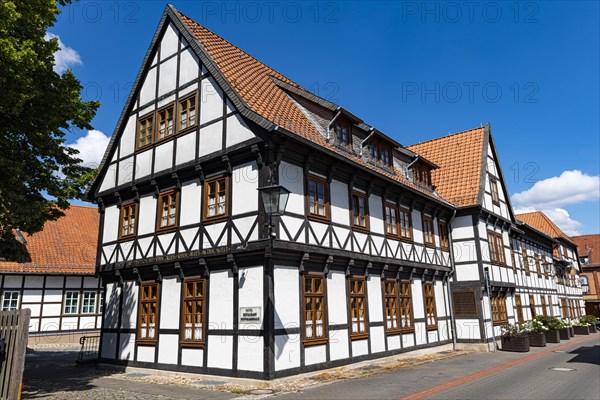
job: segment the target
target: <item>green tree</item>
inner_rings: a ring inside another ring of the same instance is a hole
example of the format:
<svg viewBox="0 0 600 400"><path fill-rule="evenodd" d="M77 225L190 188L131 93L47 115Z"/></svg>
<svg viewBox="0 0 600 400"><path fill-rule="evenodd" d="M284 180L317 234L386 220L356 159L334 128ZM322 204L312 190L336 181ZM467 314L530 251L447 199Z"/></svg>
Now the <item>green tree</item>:
<svg viewBox="0 0 600 400"><path fill-rule="evenodd" d="M13 230L17 228L30 234L40 231L46 221L54 220L65 214L61 211L69 207L68 200L82 198L90 170L80 164L81 160L77 158L78 151L65 146L65 134L71 128L88 129L100 103L81 100L81 85L70 69L60 75L53 70L55 52L59 49L58 38L45 40L46 31L55 23L61 7L67 5L72 0L0 0L0 257L15 260L20 258L20 245L14 237Z"/></svg>

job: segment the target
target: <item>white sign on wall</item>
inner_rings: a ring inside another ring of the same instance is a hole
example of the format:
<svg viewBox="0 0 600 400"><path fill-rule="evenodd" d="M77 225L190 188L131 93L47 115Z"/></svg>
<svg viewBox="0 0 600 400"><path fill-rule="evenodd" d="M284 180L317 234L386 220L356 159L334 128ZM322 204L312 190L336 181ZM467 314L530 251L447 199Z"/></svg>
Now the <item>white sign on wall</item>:
<svg viewBox="0 0 600 400"><path fill-rule="evenodd" d="M239 316L239 324L261 324L261 307L240 307Z"/></svg>

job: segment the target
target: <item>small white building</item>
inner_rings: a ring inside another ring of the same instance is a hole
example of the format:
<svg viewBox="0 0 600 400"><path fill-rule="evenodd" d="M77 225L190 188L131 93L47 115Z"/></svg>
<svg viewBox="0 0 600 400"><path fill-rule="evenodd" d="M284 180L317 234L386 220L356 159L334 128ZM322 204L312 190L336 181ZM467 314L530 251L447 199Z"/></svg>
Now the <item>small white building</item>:
<svg viewBox="0 0 600 400"><path fill-rule="evenodd" d="M63 340L59 337L68 334L98 332L101 325L103 290L99 279L95 277L95 265L98 231L98 212L96 208L76 206L71 206L60 219L46 223L42 231L32 235L18 235L24 250L22 258L17 261L0 261L0 307L2 311L9 311L29 308L31 312L29 332L31 341L42 343L50 343Z"/></svg>

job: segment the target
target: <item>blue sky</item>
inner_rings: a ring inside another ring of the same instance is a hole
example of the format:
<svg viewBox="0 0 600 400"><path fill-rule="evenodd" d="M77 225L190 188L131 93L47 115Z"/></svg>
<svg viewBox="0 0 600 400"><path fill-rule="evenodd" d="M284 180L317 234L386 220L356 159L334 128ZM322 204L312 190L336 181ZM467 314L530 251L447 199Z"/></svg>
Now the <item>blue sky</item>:
<svg viewBox="0 0 600 400"><path fill-rule="evenodd" d="M600 231L600 123L599 119L600 67L599 2L420 2L297 2L293 1L213 2L174 1L176 8L318 95L340 104L401 143L407 145L490 122L510 194L519 209L545 209L564 230L577 233L596 233ZM166 4L158 1L85 1L68 7L49 31L62 39L64 63L72 68L84 86L84 98L99 100L103 103L93 123L95 129L110 136ZM96 131L95 140L79 141L88 161L94 159L102 142L102 135ZM89 132L71 132L68 142L74 142Z"/></svg>

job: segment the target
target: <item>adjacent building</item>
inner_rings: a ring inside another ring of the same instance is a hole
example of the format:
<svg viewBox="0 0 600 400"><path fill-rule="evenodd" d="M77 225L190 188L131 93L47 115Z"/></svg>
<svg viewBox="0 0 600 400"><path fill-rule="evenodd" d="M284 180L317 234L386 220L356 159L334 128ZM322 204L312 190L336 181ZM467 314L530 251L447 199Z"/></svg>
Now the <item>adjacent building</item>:
<svg viewBox="0 0 600 400"><path fill-rule="evenodd" d="M585 304L585 313L589 315L594 315L600 318L600 234L594 234L590 235L574 236L570 238L578 247L579 260L582 271L580 278L583 297Z"/></svg>
<svg viewBox="0 0 600 400"><path fill-rule="evenodd" d="M23 247L23 259L16 261L0 260L0 279L1 311L8 311L29 308L31 312L29 332L31 340L50 342L62 340L59 336L68 334L98 332L101 327L103 291L100 281L95 275L95 265L99 216L96 208L76 206L71 206L60 219L46 223L42 231L31 235L16 234Z"/></svg>
<svg viewBox="0 0 600 400"><path fill-rule="evenodd" d="M106 289L100 353L101 362L211 374L270 379L420 349L445 349L457 338L464 344L490 344L501 323L517 321L515 295L534 287L535 307L553 307L558 301L554 272L543 273L538 283L526 283L518 278L511 257L512 238L520 238L532 264L557 267L551 251L558 240L516 220L509 201L489 125L406 147L342 107L316 96L173 8L167 6L118 122L88 197L99 205L100 221L96 267ZM272 213L273 199L285 206ZM275 190L280 196L261 196Z"/></svg>

